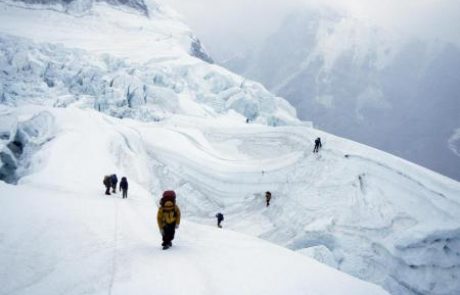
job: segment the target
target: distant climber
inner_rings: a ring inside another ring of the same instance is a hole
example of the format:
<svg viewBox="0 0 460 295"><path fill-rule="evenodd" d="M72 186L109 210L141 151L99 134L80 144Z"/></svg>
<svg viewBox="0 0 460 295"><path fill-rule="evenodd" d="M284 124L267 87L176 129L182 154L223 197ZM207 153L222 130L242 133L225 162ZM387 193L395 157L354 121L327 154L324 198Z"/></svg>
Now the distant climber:
<svg viewBox="0 0 460 295"><path fill-rule="evenodd" d="M116 186L117 188L118 179L116 175L117 174L112 174L111 177L110 181L111 180L112 193L116 193Z"/></svg>
<svg viewBox="0 0 460 295"><path fill-rule="evenodd" d="M271 198L271 192L267 191L265 194L266 202L266 207L269 207Z"/></svg>
<svg viewBox="0 0 460 295"><path fill-rule="evenodd" d="M158 225L162 236L162 242L163 250L170 248L175 235L175 230L179 227L181 214L179 208L176 204L176 195L174 191L165 191L160 202L160 208L158 209L157 218Z"/></svg>
<svg viewBox="0 0 460 295"><path fill-rule="evenodd" d="M219 213L216 214L217 222L217 226L220 228L222 228L221 222L225 219L224 218L223 214L219 212Z"/></svg>
<svg viewBox="0 0 460 295"><path fill-rule="evenodd" d="M103 183L106 188L105 194L107 195L111 195L110 191L111 185L111 176L107 175L105 177L104 175Z"/></svg>
<svg viewBox="0 0 460 295"><path fill-rule="evenodd" d="M122 198L127 198L128 184L127 178L126 177L122 177L121 182L120 180L119 190L122 191Z"/></svg>
<svg viewBox="0 0 460 295"><path fill-rule="evenodd" d="M322 147L322 145L320 137L319 137L315 139L315 144L314 148L313 153L318 153L320 148Z"/></svg>

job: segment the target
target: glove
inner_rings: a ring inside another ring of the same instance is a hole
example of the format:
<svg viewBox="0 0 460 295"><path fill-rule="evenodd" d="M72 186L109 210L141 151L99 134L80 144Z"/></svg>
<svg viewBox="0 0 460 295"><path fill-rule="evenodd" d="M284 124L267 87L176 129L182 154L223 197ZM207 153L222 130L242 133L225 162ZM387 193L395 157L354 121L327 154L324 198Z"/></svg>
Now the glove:
<svg viewBox="0 0 460 295"><path fill-rule="evenodd" d="M164 235L164 229L160 229L160 232L163 237Z"/></svg>
<svg viewBox="0 0 460 295"><path fill-rule="evenodd" d="M176 224L175 228L178 229L179 228L179 224Z"/></svg>

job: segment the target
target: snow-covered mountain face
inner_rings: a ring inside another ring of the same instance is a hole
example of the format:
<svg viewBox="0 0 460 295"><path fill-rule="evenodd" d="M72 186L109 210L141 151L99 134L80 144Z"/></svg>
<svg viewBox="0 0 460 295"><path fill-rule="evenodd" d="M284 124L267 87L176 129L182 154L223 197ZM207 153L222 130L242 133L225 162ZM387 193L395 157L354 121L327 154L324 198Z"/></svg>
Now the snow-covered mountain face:
<svg viewBox="0 0 460 295"><path fill-rule="evenodd" d="M296 119L294 109L285 101L267 91L264 87L196 57L193 52L205 52L193 34L170 12L159 6L155 17L133 9L96 2L81 16L37 4L2 2L0 6L0 180L0 203L0 264L9 266L8 272L0 272L0 283L9 294L48 293L51 285L57 293L119 293L138 292L181 294L188 292L195 294L302 294L306 292L330 294L381 294L379 288L312 265L311 261L233 234L219 234L192 221L214 226L214 215L219 211L225 214L224 227L260 237L314 258L357 277L379 284L394 294L455 294L459 292L460 245L460 183L385 153L314 129ZM154 226L153 204L165 189L176 190L185 221L170 257L150 250L159 243ZM103 196L102 176L113 172L128 177L130 184L129 198L123 202ZM164 266L186 272L164 285ZM311 153L313 140L319 136L323 139L323 148L319 155ZM272 191L273 198L270 208L264 207L263 192ZM212 267L218 258L225 272ZM305 261L306 268L293 261Z"/></svg>
<svg viewBox="0 0 460 295"><path fill-rule="evenodd" d="M105 2L115 7L120 7L130 8L148 17L154 10L158 11L159 7L153 2L149 3L151 5L147 5L145 1L141 0L15 0L30 5L38 5L42 8L53 9L64 12L72 14L82 14L89 13L93 7L93 4L97 2Z"/></svg>
<svg viewBox="0 0 460 295"><path fill-rule="evenodd" d="M460 159L458 155L458 141L455 136L460 124L460 87L458 71L460 67L460 48L446 42L424 41L396 35L328 9L318 9L312 7L299 10L288 17L276 32L269 37L264 44L250 53L237 56L222 63L232 70L263 83L273 92L284 97L296 107L300 118L311 120L321 129L376 147L425 166L456 179L460 179Z"/></svg>

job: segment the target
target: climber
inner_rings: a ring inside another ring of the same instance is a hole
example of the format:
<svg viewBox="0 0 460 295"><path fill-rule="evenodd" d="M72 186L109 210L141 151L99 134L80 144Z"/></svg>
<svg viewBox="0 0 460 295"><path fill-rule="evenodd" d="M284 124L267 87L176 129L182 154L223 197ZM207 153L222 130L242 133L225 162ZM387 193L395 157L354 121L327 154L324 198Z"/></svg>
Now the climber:
<svg viewBox="0 0 460 295"><path fill-rule="evenodd" d="M105 175L107 176L104 176L103 183L106 188L105 194L107 195L111 195L110 191L111 185L111 177L109 175Z"/></svg>
<svg viewBox="0 0 460 295"><path fill-rule="evenodd" d="M224 219L224 218L223 214L219 212L219 213L216 214L217 222L217 226L220 228L222 228L221 223Z"/></svg>
<svg viewBox="0 0 460 295"><path fill-rule="evenodd" d="M176 204L176 195L174 191L165 191L161 200L160 201L160 208L158 209L157 218L158 225L162 236L162 241L163 250L165 250L172 246L172 240L174 239L175 231L179 226L181 214L179 208Z"/></svg>
<svg viewBox="0 0 460 295"><path fill-rule="evenodd" d="M122 177L121 182L120 180L119 191L122 191L122 198L127 198L128 184L127 179L126 177Z"/></svg>
<svg viewBox="0 0 460 295"><path fill-rule="evenodd" d="M266 207L269 207L271 198L271 192L267 191L265 194L266 202Z"/></svg>
<svg viewBox="0 0 460 295"><path fill-rule="evenodd" d="M117 174L112 174L110 178L111 178L111 181L112 193L116 193L116 186L117 188L118 179L116 175Z"/></svg>
<svg viewBox="0 0 460 295"><path fill-rule="evenodd" d="M313 153L318 153L320 148L322 147L322 145L320 137L319 137L315 139L315 144L314 148Z"/></svg>

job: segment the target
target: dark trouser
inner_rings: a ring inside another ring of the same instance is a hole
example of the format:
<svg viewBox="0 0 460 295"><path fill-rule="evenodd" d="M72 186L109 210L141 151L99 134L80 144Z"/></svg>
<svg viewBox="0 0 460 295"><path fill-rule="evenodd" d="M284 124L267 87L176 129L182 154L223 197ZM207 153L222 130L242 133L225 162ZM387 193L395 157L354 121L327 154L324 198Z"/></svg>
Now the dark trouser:
<svg viewBox="0 0 460 295"><path fill-rule="evenodd" d="M111 189L110 185L106 185L106 190L105 194L108 195L110 195L110 187Z"/></svg>
<svg viewBox="0 0 460 295"><path fill-rule="evenodd" d="M166 224L163 229L164 230L163 241L162 246L169 245L171 245L171 241L174 239L175 231L176 224L174 223L172 224Z"/></svg>
<svg viewBox="0 0 460 295"><path fill-rule="evenodd" d="M123 189L122 190L122 196L123 198L127 198L127 190Z"/></svg>
<svg viewBox="0 0 460 295"><path fill-rule="evenodd" d="M220 229L222 226L221 225L222 219L218 219L217 224L217 225Z"/></svg>
<svg viewBox="0 0 460 295"><path fill-rule="evenodd" d="M112 192L115 193L116 193L116 187L117 187L116 183L114 184L112 184Z"/></svg>
<svg viewBox="0 0 460 295"><path fill-rule="evenodd" d="M313 152L316 153L319 151L319 147L321 147L319 145L315 145Z"/></svg>

